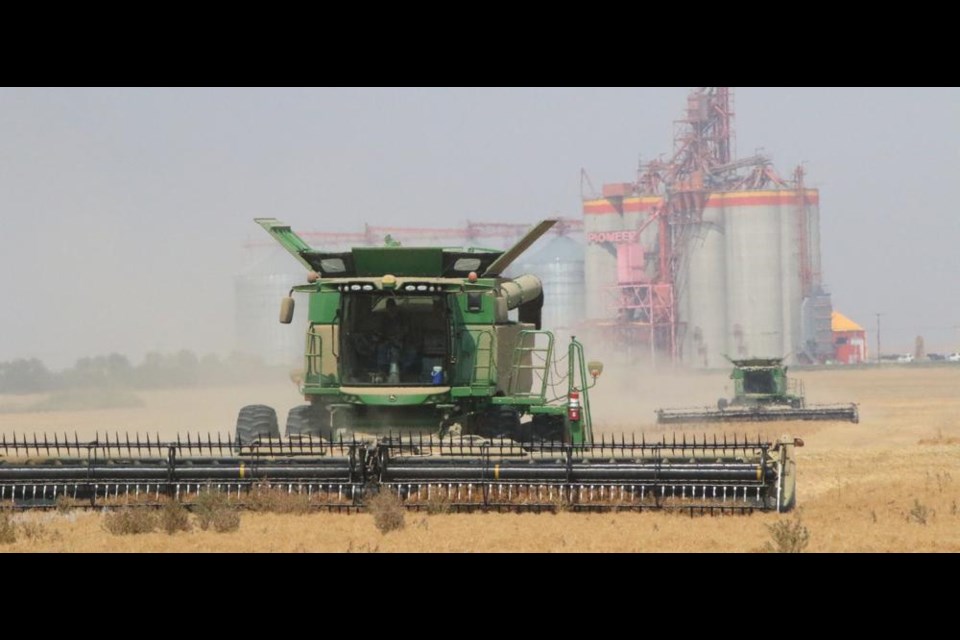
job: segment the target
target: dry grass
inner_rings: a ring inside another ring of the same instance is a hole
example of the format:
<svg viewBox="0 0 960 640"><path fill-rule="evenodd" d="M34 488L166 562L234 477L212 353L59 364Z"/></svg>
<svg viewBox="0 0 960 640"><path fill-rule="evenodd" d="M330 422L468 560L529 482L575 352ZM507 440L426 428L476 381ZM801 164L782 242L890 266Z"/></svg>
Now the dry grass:
<svg viewBox="0 0 960 640"><path fill-rule="evenodd" d="M782 519L774 524L766 525L772 539L763 546L763 551L767 552L788 553L801 553L808 547L810 539L809 529L803 525L799 511L792 520Z"/></svg>
<svg viewBox="0 0 960 640"><path fill-rule="evenodd" d="M0 512L0 544L5 545L15 543L17 538L15 528L12 519L11 514L7 512Z"/></svg>
<svg viewBox="0 0 960 640"><path fill-rule="evenodd" d="M200 529L204 531L211 530L221 533L236 531L240 525L240 513L229 501L226 495L218 492L205 492L197 496L194 506L194 510Z"/></svg>
<svg viewBox="0 0 960 640"><path fill-rule="evenodd" d="M59 495L55 501L56 509L59 513L64 514L68 513L76 507L84 505L84 501L77 500L64 495Z"/></svg>
<svg viewBox="0 0 960 640"><path fill-rule="evenodd" d="M365 501L367 512L373 516L376 528L383 534L403 529L406 525L405 518L405 509L397 495L389 491L382 491Z"/></svg>
<svg viewBox="0 0 960 640"><path fill-rule="evenodd" d="M943 428L938 428L935 436L922 438L918 440L918 444L923 445L953 445L960 444L960 438L954 437L947 437L943 435Z"/></svg>
<svg viewBox="0 0 960 640"><path fill-rule="evenodd" d="M426 511L429 515L441 515L450 513L452 509L452 501L446 494L439 492L432 493L425 501Z"/></svg>
<svg viewBox="0 0 960 640"><path fill-rule="evenodd" d="M102 526L105 530L114 535L132 535L149 533L155 530L159 523L157 513L150 509L123 507L109 511L103 514Z"/></svg>
<svg viewBox="0 0 960 640"><path fill-rule="evenodd" d="M309 495L289 491L279 487L264 485L259 485L253 487L248 495L244 497L244 504L250 511L267 512L282 514L306 514L313 510Z"/></svg>
<svg viewBox="0 0 960 640"><path fill-rule="evenodd" d="M878 552L960 552L960 377L960 368L924 368L894 367L877 370L796 371L796 376L804 379L809 403L859 402L861 423L776 423L734 429L775 438L784 433L803 437L807 446L798 450L798 503L808 541L802 551L817 553ZM666 513L579 513L559 511L555 514L454 514L441 502L421 515L385 535L378 529L373 514L355 514L243 511L243 527L221 534L213 523L169 536L161 529L133 536L113 536L102 531L100 514L76 512L16 515L10 523L16 541L0 545L0 552L384 552L724 552L751 553L777 544L773 531L792 532L800 541L797 514L758 513L750 516L691 517ZM600 432L639 431L669 435L676 431L652 427L655 407L710 405L723 394L727 374L700 374L690 379L668 373L619 379L610 367L591 398ZM0 432L49 431L51 426L73 425L90 432L115 425L175 428L197 424L186 417L201 417L212 426L214 410L221 411L224 430L231 427L236 407L260 396L243 389L208 394L189 392L143 393L148 408L57 414L0 414ZM20 534L22 524L35 521L44 525L32 539ZM273 397L287 395L291 407L301 399L284 386ZM230 517L240 519L237 510L225 508ZM281 415L289 408L275 402ZM685 429L688 436L703 430ZM48 422L55 416L63 423Z"/></svg>
<svg viewBox="0 0 960 640"><path fill-rule="evenodd" d="M168 535L172 535L178 532L191 530L192 525L189 511L180 503L174 500L168 500L160 510L159 519L160 528L164 530Z"/></svg>
<svg viewBox="0 0 960 640"><path fill-rule="evenodd" d="M62 537L61 532L55 527L48 525L49 518L39 519L29 517L24 514L14 514L4 511L0 516L0 545L11 545L19 541L24 541L31 544L44 545L60 541Z"/></svg>

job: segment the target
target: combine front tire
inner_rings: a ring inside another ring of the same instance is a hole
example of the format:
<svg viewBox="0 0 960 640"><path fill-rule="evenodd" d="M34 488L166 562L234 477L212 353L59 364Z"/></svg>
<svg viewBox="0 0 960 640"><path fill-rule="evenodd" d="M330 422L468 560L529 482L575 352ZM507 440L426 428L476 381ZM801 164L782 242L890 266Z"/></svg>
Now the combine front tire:
<svg viewBox="0 0 960 640"><path fill-rule="evenodd" d="M498 417L499 429L504 436L516 439L522 439L520 416L518 411L512 408L502 407L499 412Z"/></svg>
<svg viewBox="0 0 960 640"><path fill-rule="evenodd" d="M534 436L546 442L563 442L564 438L565 424L563 415L556 415L538 414L533 417L531 424Z"/></svg>
<svg viewBox="0 0 960 640"><path fill-rule="evenodd" d="M258 438L279 438L280 434L276 412L272 407L265 405L248 405L241 409L237 418L236 431L237 441L242 445L248 445L256 442Z"/></svg>
<svg viewBox="0 0 960 640"><path fill-rule="evenodd" d="M320 437L325 429L330 431L329 418L325 421L324 417L326 413L323 409L315 405L307 404L291 408L286 418L286 437L297 436L307 436Z"/></svg>
<svg viewBox="0 0 960 640"><path fill-rule="evenodd" d="M520 437L520 423L519 412L511 407L501 406L495 406L488 409L478 417L478 435L488 438L498 438L502 437L514 439Z"/></svg>

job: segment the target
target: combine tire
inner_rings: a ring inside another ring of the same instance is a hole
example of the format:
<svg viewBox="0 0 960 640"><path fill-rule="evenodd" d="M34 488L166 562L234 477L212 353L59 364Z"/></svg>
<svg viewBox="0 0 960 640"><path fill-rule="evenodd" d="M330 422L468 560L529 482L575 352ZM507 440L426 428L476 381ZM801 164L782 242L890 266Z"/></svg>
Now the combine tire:
<svg viewBox="0 0 960 640"><path fill-rule="evenodd" d="M492 407L478 418L479 426L478 435L488 438L497 438L502 437L516 439L521 437L521 425L518 411L508 407Z"/></svg>
<svg viewBox="0 0 960 640"><path fill-rule="evenodd" d="M562 442L564 437L564 416L558 415L536 414L531 421L534 436L546 442Z"/></svg>
<svg viewBox="0 0 960 640"><path fill-rule="evenodd" d="M499 429L504 436L516 439L520 439L522 435L521 432L521 425L519 413L517 410L510 408L501 408L497 417Z"/></svg>
<svg viewBox="0 0 960 640"><path fill-rule="evenodd" d="M241 409L237 418L236 433L237 441L242 445L248 445L256 442L258 438L279 438L280 434L276 412L272 407L264 405L248 405Z"/></svg>
<svg viewBox="0 0 960 640"><path fill-rule="evenodd" d="M320 437L324 431L330 431L329 419L323 420L326 412L319 407L309 404L294 407L289 410L286 421L286 436L309 436Z"/></svg>

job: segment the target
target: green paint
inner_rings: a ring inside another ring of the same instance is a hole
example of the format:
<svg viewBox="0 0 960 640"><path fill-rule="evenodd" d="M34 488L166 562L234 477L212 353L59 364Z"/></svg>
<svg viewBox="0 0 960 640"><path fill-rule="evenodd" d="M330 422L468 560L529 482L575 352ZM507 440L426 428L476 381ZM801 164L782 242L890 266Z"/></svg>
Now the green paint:
<svg viewBox="0 0 960 640"><path fill-rule="evenodd" d="M404 406L430 404L435 404L449 401L449 396L446 394L432 394L428 393L420 394L406 394L400 395L389 393L385 393L378 389L371 389L371 393L365 393L357 394L357 398L360 403L371 406Z"/></svg>
<svg viewBox="0 0 960 640"><path fill-rule="evenodd" d="M308 317L310 322L318 324L333 324L340 306L340 293L336 291L319 291L311 294L309 300L309 313Z"/></svg>
<svg viewBox="0 0 960 640"><path fill-rule="evenodd" d="M387 274L398 276L431 276L438 277L442 275L443 255L443 248L421 248L387 247L367 248L361 247L352 249L355 270L357 276L381 276Z"/></svg>
<svg viewBox="0 0 960 640"><path fill-rule="evenodd" d="M734 367L730 377L734 382L734 397L730 403L736 405L790 404L801 405L803 401L802 394L790 394L787 374L787 366L783 365L781 358L749 358L751 359L730 360Z"/></svg>
<svg viewBox="0 0 960 640"><path fill-rule="evenodd" d="M312 266L301 256L302 252L310 250L310 248L298 235L291 230L290 226L285 224L274 218L258 218L254 220L259 224L272 236L295 258L308 269L312 269Z"/></svg>

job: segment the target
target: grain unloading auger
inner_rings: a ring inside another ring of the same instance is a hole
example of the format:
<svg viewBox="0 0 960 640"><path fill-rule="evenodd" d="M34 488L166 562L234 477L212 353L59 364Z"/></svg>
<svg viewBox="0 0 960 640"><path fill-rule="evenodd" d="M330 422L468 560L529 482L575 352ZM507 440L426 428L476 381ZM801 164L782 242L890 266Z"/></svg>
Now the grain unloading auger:
<svg viewBox="0 0 960 640"><path fill-rule="evenodd" d="M83 441L54 436L0 438L0 504L48 505L62 496L97 504L109 499L157 504L167 495L186 501L204 491L221 491L241 502L265 486L303 494L318 508L356 509L376 491L393 491L413 509L441 500L453 509L593 509L788 510L795 502L795 439L785 437L775 442L743 437L646 440L644 436L597 437L593 431L589 391L601 373L601 363L585 361L583 345L572 337L565 350L555 349L554 333L540 328L543 287L534 275L505 278L501 273L556 222L546 219L509 250L380 247L330 253L312 248L277 219L256 220L308 269L307 284L294 287L282 304L280 321L289 324L294 312L293 292L308 295L305 365L298 384L306 403L289 410L282 436L275 409L258 403L241 408L234 434L164 440L135 435Z"/></svg>
<svg viewBox="0 0 960 640"><path fill-rule="evenodd" d="M857 404L807 404L804 397L802 381L787 378L787 366L783 365L782 358L749 358L729 361L735 366L730 377L734 382L735 395L732 399L720 398L715 409L709 407L698 408L660 409L656 411L658 424L666 424L735 422L812 421L841 421L860 422Z"/></svg>

